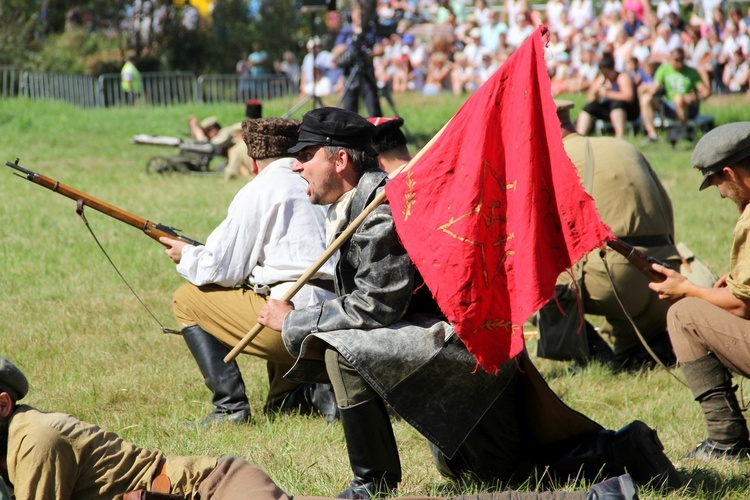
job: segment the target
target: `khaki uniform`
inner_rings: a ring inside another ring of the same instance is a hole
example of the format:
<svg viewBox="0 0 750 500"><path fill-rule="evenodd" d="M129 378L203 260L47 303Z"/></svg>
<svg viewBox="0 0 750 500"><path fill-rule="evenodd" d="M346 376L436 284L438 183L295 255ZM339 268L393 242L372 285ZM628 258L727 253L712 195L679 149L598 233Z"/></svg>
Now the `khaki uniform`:
<svg viewBox="0 0 750 500"><path fill-rule="evenodd" d="M79 420L71 415L59 413L45 413L21 404L10 419L7 458L8 474L16 498L27 500L74 499L78 500L111 499L128 491L143 488L148 490L163 456L161 452L147 450L126 441L115 434ZM166 472L174 491L193 499L200 483L216 468L217 459L208 457L178 457L168 456Z"/></svg>
<svg viewBox="0 0 750 500"><path fill-rule="evenodd" d="M672 305L668 317L670 334L677 359L682 363L698 359L710 353L714 354L724 366L745 376L750 376L750 321L701 299L693 298L685 298ZM745 208L734 229L733 240L730 257L730 270L727 279L727 286L734 296L744 300L750 299L750 248L747 244L750 239L750 205Z"/></svg>
<svg viewBox="0 0 750 500"><path fill-rule="evenodd" d="M243 167L249 174L252 170L252 164L247 149L247 145L242 141L238 141L228 150L227 157L228 155L227 163L224 169L224 180L230 180L241 176Z"/></svg>
<svg viewBox="0 0 750 500"><path fill-rule="evenodd" d="M625 141L612 138L587 138L574 133L563 138L564 149L576 167L582 181L586 176L587 141L591 149L593 174L591 186L584 185L593 197L603 220L619 238L635 238L632 244L657 259L668 262L674 269L679 269L679 254L675 246L669 243L652 246L638 245L638 239L653 239L662 236L664 240L673 241L674 227L671 201L657 176L643 155ZM597 249L584 258L576 272L576 277L582 279L582 297L585 314L605 316L607 324L603 331L613 334L614 350L618 358L625 358L639 349L641 344L627 317L615 296L600 253ZM657 294L648 288L648 279L621 255L610 250L606 255L606 261L613 276L616 288L628 313L643 336L648 340L666 330L666 316L669 304L658 299ZM557 284L569 284L570 276L564 272Z"/></svg>
<svg viewBox="0 0 750 500"><path fill-rule="evenodd" d="M179 325L198 324L213 336L227 346L236 346L242 339L257 323L257 317L267 299L246 288L228 288L211 284L197 287L190 283L185 283L174 294L173 307L176 319ZM282 377L291 367L296 359L288 353L281 340L281 332L264 327L259 334L241 352L267 360L267 369L269 380L269 392L266 399L269 404L282 400L299 385Z"/></svg>
<svg viewBox="0 0 750 500"><path fill-rule="evenodd" d="M7 459L9 479L13 486L12 494L19 500L101 500L120 499L124 493L137 489L149 489L163 455L129 443L115 434L62 413L44 413L21 404L10 421ZM292 500L292 497L279 488L263 470L245 460L232 457L220 459L195 456L166 456L166 473L172 485L171 493L182 495L187 499L220 500L242 499L265 500ZM522 498L527 500L551 498L581 500L586 496L582 491L559 494L506 492L502 494L477 495L460 498L485 500ZM295 496L298 500L326 500L322 497ZM425 497L408 497L412 500L444 500ZM4 482L0 476L0 497L3 497Z"/></svg>

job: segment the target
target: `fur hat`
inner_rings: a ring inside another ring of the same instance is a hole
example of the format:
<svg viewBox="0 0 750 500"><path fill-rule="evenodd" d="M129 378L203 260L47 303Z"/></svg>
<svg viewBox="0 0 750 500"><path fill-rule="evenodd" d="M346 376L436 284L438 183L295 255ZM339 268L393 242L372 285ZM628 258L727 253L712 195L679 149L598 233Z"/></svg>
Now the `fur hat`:
<svg viewBox="0 0 750 500"><path fill-rule="evenodd" d="M273 117L275 118L268 118L248 119L242 122L242 136L248 147L249 156L257 160L270 158L290 156L288 150L296 144L298 139L300 124L297 120Z"/></svg>
<svg viewBox="0 0 750 500"><path fill-rule="evenodd" d="M28 393L28 382L25 376L15 365L5 358L0 355L0 392L8 392L15 401L22 399Z"/></svg>
<svg viewBox="0 0 750 500"><path fill-rule="evenodd" d="M375 126L375 132L372 139L372 146L378 154L407 144L407 140L404 134L401 130L404 120L400 117L390 117L386 118L380 117L373 117L366 119Z"/></svg>

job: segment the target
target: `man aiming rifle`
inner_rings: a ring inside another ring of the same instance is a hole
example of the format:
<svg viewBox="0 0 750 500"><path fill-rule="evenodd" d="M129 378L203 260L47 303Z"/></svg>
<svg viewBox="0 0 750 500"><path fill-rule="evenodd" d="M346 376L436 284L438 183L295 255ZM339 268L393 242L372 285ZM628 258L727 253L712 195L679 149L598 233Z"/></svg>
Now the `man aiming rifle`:
<svg viewBox="0 0 750 500"><path fill-rule="evenodd" d="M325 209L311 205L305 196L305 184L291 169L293 160L286 150L297 142L299 121L279 118L245 120L242 125L244 143L258 176L239 191L228 210L227 217L210 235L205 245L193 245L167 238L160 241L168 246L167 254L177 265L176 270L189 282L182 285L174 295L173 308L182 336L196 361L212 396L213 410L200 423L204 426L225 422L250 422L250 409L243 380L236 362L227 364L222 359L255 322L259 309L271 298L279 298L325 248L324 231ZM245 353L267 360L269 391L264 411L283 411L322 412L332 421L336 412L329 389L322 385L293 383L282 377L295 361L284 346L278 331L266 328L244 349ZM329 263L322 268L295 298L296 305L303 307L331 297L333 265Z"/></svg>

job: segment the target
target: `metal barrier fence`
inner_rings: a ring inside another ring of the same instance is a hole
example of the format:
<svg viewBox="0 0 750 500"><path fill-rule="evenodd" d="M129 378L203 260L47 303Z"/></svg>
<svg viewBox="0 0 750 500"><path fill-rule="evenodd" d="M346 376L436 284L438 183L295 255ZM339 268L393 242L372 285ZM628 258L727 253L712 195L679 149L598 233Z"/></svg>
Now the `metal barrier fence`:
<svg viewBox="0 0 750 500"><path fill-rule="evenodd" d="M241 78L237 75L202 75L197 80L202 102L208 103L223 102L236 102L243 103L250 99L265 100L283 96L296 91L295 87L285 75L260 75L249 78Z"/></svg>
<svg viewBox="0 0 750 500"><path fill-rule="evenodd" d="M189 72L153 72L141 74L142 90L140 97L140 103L152 106L166 106L176 104L184 104L190 102L196 102L196 78L194 74ZM129 99L121 87L121 74L103 74L98 78L100 99L100 107L116 107L130 105Z"/></svg>
<svg viewBox="0 0 750 500"><path fill-rule="evenodd" d="M264 75L241 80L238 75L202 75L198 77L188 72L153 72L141 73L142 87L139 104L151 106L165 106L195 102L211 103L224 102L246 103L248 99L267 100L298 92L296 85L283 75ZM100 107L118 107L131 105L129 98L121 89L121 77L119 73L103 74L97 78L86 75L22 72L16 67L0 65L0 98L20 95L37 100L60 100L83 108Z"/></svg>
<svg viewBox="0 0 750 500"><path fill-rule="evenodd" d="M0 66L0 98L5 98L19 95L18 94L18 76L20 72L20 68L16 66Z"/></svg>
<svg viewBox="0 0 750 500"><path fill-rule="evenodd" d="M20 94L32 99L45 100L58 100L84 108L97 107L97 84L95 78L87 75L55 73L40 73L22 72L20 76Z"/></svg>

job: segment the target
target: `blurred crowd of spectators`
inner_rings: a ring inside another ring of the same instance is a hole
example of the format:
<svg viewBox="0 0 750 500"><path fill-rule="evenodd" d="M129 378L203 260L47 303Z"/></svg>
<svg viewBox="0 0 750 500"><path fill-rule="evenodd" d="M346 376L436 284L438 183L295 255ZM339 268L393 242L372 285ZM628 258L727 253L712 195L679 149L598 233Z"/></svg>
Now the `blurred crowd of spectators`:
<svg viewBox="0 0 750 500"><path fill-rule="evenodd" d="M146 46L150 44L153 38L162 34L166 18L171 12L167 5L147 0L135 0L124 5L124 20L122 28L130 34L129 46L135 46L139 43ZM186 2L181 11L180 23L186 30L191 31L198 29L201 19L201 15L198 9Z"/></svg>
<svg viewBox="0 0 750 500"><path fill-rule="evenodd" d="M745 12L735 3L724 0L549 0L544 4L532 4L526 0L376 0L372 19L377 19L379 46L372 54L372 61L379 86L396 92L415 91L430 95L448 91L458 95L477 89L541 23L550 27L548 67L554 95L565 92L586 92L601 74L598 64L605 53L614 58L616 72L628 72L636 87L651 82L658 66L670 61L672 51L678 47L684 48L686 65L695 69L709 85L712 94L747 91L750 77L750 9ZM264 72L284 73L297 83L303 95L315 94L321 96L342 91L345 86L343 74L331 52L336 32L345 21L345 18L330 32L313 37L306 44L307 53L301 62L291 50L278 61L248 61L248 55L263 53L256 47L238 62L237 72L246 78L265 66ZM145 39L159 32L165 9L147 0L135 0L127 13L129 30ZM187 29L195 29L200 18L198 11L187 4L180 20Z"/></svg>
<svg viewBox="0 0 750 500"><path fill-rule="evenodd" d="M650 82L658 65L668 61L674 48L682 46L686 55L686 64L694 68L709 82L712 94L747 91L750 74L750 38L746 30L750 22L750 8L746 14L737 6L720 0L701 0L687 1L667 0L651 3L647 0L605 0L595 3L591 0L549 0L546 4L533 6L526 0L506 0L494 3L488 0L376 0L381 49L372 60L380 87L388 87L394 92L415 91L431 94L450 92L460 94L473 91L485 81L541 23L550 27L548 67L554 93L586 91L599 73L598 63L604 53L612 54L617 72L629 72L636 85ZM284 66L299 69L301 92L323 95L343 88L342 74L324 43L317 37L307 43L308 54L298 68L292 53L285 57Z"/></svg>

